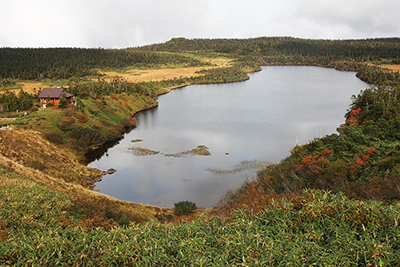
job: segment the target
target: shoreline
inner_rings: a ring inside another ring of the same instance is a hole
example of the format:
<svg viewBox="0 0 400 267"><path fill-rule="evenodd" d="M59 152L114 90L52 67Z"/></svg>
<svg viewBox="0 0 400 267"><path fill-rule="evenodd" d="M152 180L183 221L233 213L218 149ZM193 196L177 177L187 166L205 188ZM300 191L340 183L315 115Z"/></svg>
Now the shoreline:
<svg viewBox="0 0 400 267"><path fill-rule="evenodd" d="M135 119L135 124L131 126L126 127L120 132L119 136L105 141L101 144L97 145L96 147L85 152L83 156L85 158L82 162L85 166L98 159L104 155L107 151L110 148L117 144L118 144L119 141L123 139L126 133L128 133L134 129L135 129L137 124ZM134 119L136 115L142 112L144 112L158 107L158 103L157 101L157 105L150 107L145 108L134 113L131 117L131 119ZM99 158L98 156L101 152L101 156Z"/></svg>
<svg viewBox="0 0 400 267"><path fill-rule="evenodd" d="M97 145L95 149L91 149L82 154L84 158L83 162L86 166L95 160L100 158L97 156L95 156L94 159L89 161L89 158L94 158L87 154L91 154L95 155L98 153L104 155L108 149L112 147L116 144L123 139L125 134L136 128L136 123L134 126L126 128L122 131L120 133L118 137L104 141L102 144ZM162 88L163 92L158 93L156 97L167 94L173 90L182 88L193 85L219 84L226 83L231 83L247 81L251 78L247 74L247 77L241 80L228 82L212 82L208 83L204 82L196 83L190 83L179 85L172 87ZM159 105L157 101L157 104L151 107L147 107L134 113L131 117L131 119L135 117L138 114L155 108ZM257 72L262 71L261 67L260 69L256 69L250 72L245 73L253 73ZM109 146L106 144L111 144L109 143L113 143L113 145Z"/></svg>
<svg viewBox="0 0 400 267"><path fill-rule="evenodd" d="M83 156L84 160L80 160L79 163L87 167L92 162L98 159L103 156L108 150L110 148L116 145L121 140L124 138L125 134L129 132L137 126L135 124L134 126L125 128L121 131L118 137L108 140L104 141L104 143L98 145L96 149L85 152L82 156ZM194 85L210 84L227 83L240 82L245 81L251 78L247 75L245 79L237 80L239 81L223 82L197 83L191 83L183 84L173 87L163 88L162 91L157 94L157 97L168 93L173 90L183 88L187 86ZM156 100L156 105L150 107L146 107L142 109L137 111L133 114L132 114L131 118L133 118L138 114L152 109L158 107L158 103ZM261 67L278 66L276 65L263 65L258 69L255 69L251 72L246 73L253 73L258 72L263 70ZM99 175L98 180L93 180L93 188L96 182L101 181L101 177L105 175L103 170L98 170L103 172L103 175ZM131 203L136 204L135 202L126 201L127 203ZM323 66L322 67L334 68L329 66ZM279 65L282 66L290 66L288 65ZM299 65L302 66L310 66L308 65ZM92 191L97 193L96 191L92 189ZM289 65L292 66L299 66L297 65ZM158 207L157 205L153 207ZM115 200L122 201L117 199ZM320 67L322 66L315 66Z"/></svg>
<svg viewBox="0 0 400 267"><path fill-rule="evenodd" d="M118 137L104 141L103 143L98 145L93 149L91 149L83 154L84 159L82 162L85 166L98 159L104 155L109 149L116 145L119 141L123 139L125 135L131 131L136 128L136 122L134 126L124 128L120 133ZM157 97L167 94L174 90L183 88L188 86L195 85L220 84L241 82L249 80L250 76L247 75L247 78L240 80L236 81L222 82L210 82L190 83L178 85L173 87L163 88L163 91L157 94L156 98ZM339 71L353 71L351 70L345 70L339 69L333 66L302 65L298 65L272 64L267 65L260 65L258 69L254 69L245 73L252 73L261 72L265 68L271 66L299 66L312 67L333 68ZM138 114L158 107L158 103L154 106L145 108L134 113L131 117L132 119ZM362 81L358 76L356 77Z"/></svg>
<svg viewBox="0 0 400 267"><path fill-rule="evenodd" d="M87 165L103 156L107 151L109 149L114 146L118 144L118 143L121 139L125 138L125 134L129 132L135 128L133 128L125 131L121 133L121 136L116 140L111 143L109 143L105 146L100 147L97 151L100 152L98 153L96 158L94 158L86 163ZM166 94L176 89L183 88L189 85L202 85L202 83L198 83L200 84L186 84L174 87L166 88L163 89L166 91L159 94L157 96ZM266 68L271 65L264 65L262 69L261 67L260 70L253 72L261 72L261 71L266 69ZM148 110L152 109L153 108L149 108L136 112L134 116L139 113ZM246 80L250 79L250 77L249 76ZM288 66L286 65L281 65L284 66ZM331 68L330 68L328 69L333 69ZM241 81L246 81L244 80L243 80Z"/></svg>

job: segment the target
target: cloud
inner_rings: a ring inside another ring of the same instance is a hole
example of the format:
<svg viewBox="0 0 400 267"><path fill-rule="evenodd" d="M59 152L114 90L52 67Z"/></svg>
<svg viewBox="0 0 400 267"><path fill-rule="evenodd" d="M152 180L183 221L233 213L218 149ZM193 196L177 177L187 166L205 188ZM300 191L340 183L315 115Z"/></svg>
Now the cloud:
<svg viewBox="0 0 400 267"><path fill-rule="evenodd" d="M197 0L188 1L178 0L165 1L161 0L140 1L118 0L112 1L108 0L86 1L77 0L67 1L55 1L45 0L39 1L15 0L7 3L0 12L0 21L2 25L9 25L5 28L1 28L0 33L1 46L13 45L30 46L42 46L42 44L49 44L46 46L84 46L95 47L99 46L106 47L121 47L143 45L149 42L161 42L167 40L176 35L183 36L191 35L201 29L200 22L208 2Z"/></svg>
<svg viewBox="0 0 400 267"><path fill-rule="evenodd" d="M57 46L120 48L163 42L175 37L198 38L245 38L263 36L290 36L306 38L327 38L331 39L384 37L400 35L400 18L397 14L400 9L400 2L396 0L337 0L333 1L307 0L151 0L144 1L132 0L35 0L14 0L4 2L0 11L0 23L7 26L0 28L0 46L23 47L59 47Z"/></svg>
<svg viewBox="0 0 400 267"><path fill-rule="evenodd" d="M357 38L398 36L400 32L398 26L400 22L400 16L397 15L400 8L400 2L396 0L383 0L379 1L369 0L340 0L330 1L304 0L300 2L294 2L290 9L291 15L300 27L297 29L304 35L309 35L310 37L329 38Z"/></svg>

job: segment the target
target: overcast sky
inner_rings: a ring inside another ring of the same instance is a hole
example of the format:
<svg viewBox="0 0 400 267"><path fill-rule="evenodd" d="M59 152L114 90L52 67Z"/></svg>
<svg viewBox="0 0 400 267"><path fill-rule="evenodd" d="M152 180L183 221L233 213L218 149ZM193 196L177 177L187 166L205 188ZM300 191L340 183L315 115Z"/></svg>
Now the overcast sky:
<svg viewBox="0 0 400 267"><path fill-rule="evenodd" d="M317 39L351 39L400 36L400 0L394 0L196 0L34 0L0 0L0 47L81 47L124 48L164 42L174 37L199 38L245 38L265 36L287 36Z"/></svg>

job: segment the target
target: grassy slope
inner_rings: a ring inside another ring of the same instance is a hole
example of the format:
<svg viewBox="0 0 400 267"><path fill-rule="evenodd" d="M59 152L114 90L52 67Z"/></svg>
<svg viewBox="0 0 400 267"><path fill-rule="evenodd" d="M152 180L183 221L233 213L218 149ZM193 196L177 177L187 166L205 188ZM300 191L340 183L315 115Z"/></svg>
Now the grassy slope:
<svg viewBox="0 0 400 267"><path fill-rule="evenodd" d="M89 212L96 214L97 212L101 213L101 208L109 209L113 209L112 214L108 214L104 219L122 220L124 216L135 221L143 221L154 217L154 215L159 214L162 210L158 208L119 201L103 195L99 194L87 187L86 178L99 175L100 171L83 165L78 163L77 157L70 151L66 150L61 147L56 147L43 138L37 132L29 131L24 131L12 130L2 132L2 150L0 158L0 164L4 167L1 174L5 175L9 173L14 173L18 178L14 179L14 183L18 183L18 179L26 181L30 180L30 184L38 184L55 193L63 194L69 198L93 210L81 210L82 215ZM4 179L1 179L0 187L4 187ZM35 169L26 165L30 163L34 164ZM45 166L45 169L38 170L37 166ZM16 191L15 196L23 196ZM32 163L32 156L36 160ZM47 198L43 195L43 202ZM29 204L30 201L21 203ZM42 153L35 157L33 155ZM14 145L16 145L16 149L13 149Z"/></svg>
<svg viewBox="0 0 400 267"><path fill-rule="evenodd" d="M69 177L63 177L67 171L56 164L62 161L64 166L76 166L77 158L65 150L65 145L70 144L66 136L78 126L91 128L95 125L104 136L118 129L124 119L132 112L123 102L129 101L125 96L106 97L106 104L96 100L86 101L84 110L78 112L80 117L83 112L89 120L85 122L75 121L58 133L65 142L56 147L44 140L38 132L32 130L37 124L44 135L60 130L59 126L66 115L65 111L47 110L32 118L18 119L24 131L15 130L1 134L4 150L0 159L0 189L1 193L0 238L0 263L5 265L12 264L28 264L62 263L70 265L133 265L139 263L146 265L181 265L185 264L248 265L306 264L363 265L398 264L398 225L399 205L383 206L377 202L361 202L349 200L343 196L315 191L309 191L283 199L281 195L266 201L265 196L252 195L260 198L249 199L249 204L264 200L264 208L257 210L245 207L226 216L221 213L213 217L206 216L189 224L161 225L154 221L139 225L112 228L118 225L128 225L132 221L138 222L151 218L167 218L170 211L113 200L79 185L93 169L71 169ZM94 231L85 231L80 229L94 229L103 227ZM45 162L54 164L50 168ZM34 155L41 155L39 161ZM36 145L23 145L32 142ZM51 152L58 148L57 153Z"/></svg>
<svg viewBox="0 0 400 267"><path fill-rule="evenodd" d="M0 137L0 152L1 156L8 159L13 164L17 164L21 166L41 172L44 175L48 175L69 182L73 182L77 184L88 185L85 181L87 177L97 177L102 174L99 170L89 168L78 163L78 157L70 150L64 148L66 147L57 146L43 138L42 134L39 132L31 130L22 130L14 129L12 125L10 130L2 131ZM45 184L45 181L39 181Z"/></svg>
<svg viewBox="0 0 400 267"><path fill-rule="evenodd" d="M105 101L89 100L83 101L85 107L78 112L71 109L61 110L45 109L26 117L18 118L9 129L0 132L0 164L5 167L4 175L9 172L21 175L25 178L15 178L12 183L18 183L18 179L22 179L22 184L39 184L43 191L50 191L69 199L65 204L71 210L83 218L77 222L68 218L64 220L67 224L89 228L101 226L120 225L127 224L131 221L142 222L156 217L163 221L172 211L154 207L119 201L91 190L92 184L103 172L99 170L87 167L79 162L80 157L86 150L72 150L73 144L84 144L85 136L81 136L79 140L70 137L73 130L85 128L94 130L94 125L100 126L96 130L102 138L101 141L111 138L119 137L125 126L124 122L128 124L132 115L140 110L156 105L155 100L139 96L123 95L106 97ZM31 202L29 198L19 200L25 211L30 209ZM16 201L26 193L16 190L13 194ZM48 141L44 136L58 137L56 144ZM15 219L25 217L17 209ZM39 196L42 202L47 202L48 195ZM0 188L7 186L4 179L0 180ZM72 124L68 122L66 128L62 121L71 120ZM95 221L87 222L91 217Z"/></svg>
<svg viewBox="0 0 400 267"><path fill-rule="evenodd" d="M50 109L43 109L29 116L18 118L10 128L11 130L1 132L0 139L0 154L25 166L39 170L46 174L61 178L68 182L73 182L86 186L90 185L84 180L88 177L99 176L100 172L86 167L78 163L78 156L82 155L93 145L98 145L107 140L119 137L126 126L132 126L131 116L141 110L152 107L158 104L152 99L139 96L130 96L123 94L118 96L106 97L103 101L93 100L83 100L85 107L76 112L72 107L64 110ZM82 132L93 135L78 135ZM55 142L50 143L44 137Z"/></svg>

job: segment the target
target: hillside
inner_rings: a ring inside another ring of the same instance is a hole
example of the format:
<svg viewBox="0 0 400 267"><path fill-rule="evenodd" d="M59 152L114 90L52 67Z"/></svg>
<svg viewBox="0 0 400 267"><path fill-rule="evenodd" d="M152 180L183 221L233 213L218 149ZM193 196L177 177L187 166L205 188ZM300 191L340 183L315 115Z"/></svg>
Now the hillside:
<svg viewBox="0 0 400 267"><path fill-rule="evenodd" d="M384 66L399 64L400 38L353 40L310 40L285 37L261 37L252 39L195 39L175 38L163 44L117 50L91 49L0 49L0 85L4 93L0 97L5 109L1 113L3 117L18 117L0 122L10 127L0 131L0 265L30 266L63 264L75 266L189 265L328 265L363 266L370 265L391 266L399 264L399 237L400 160L399 73ZM259 172L256 180L247 182L236 190L227 193L215 208L186 216L178 216L171 210L119 201L90 190L94 182L105 173L82 165L85 153L102 145L105 141L118 139L123 132L135 126L134 114L157 105L156 96L174 88L194 84L232 82L248 79L246 72L258 70L260 65L323 65L342 70L356 70L358 77L374 85L353 98L353 102L345 114L347 124L339 126L337 133L294 148L289 157ZM36 96L24 92L14 93L13 88L23 81L51 85L62 85L75 95L75 105L64 108L55 107L39 110ZM167 69L175 71L174 75L152 80L134 80L137 72L156 73ZM183 69L191 74L176 77ZM229 60L229 64L220 64L219 59ZM29 116L17 116L26 110Z"/></svg>

